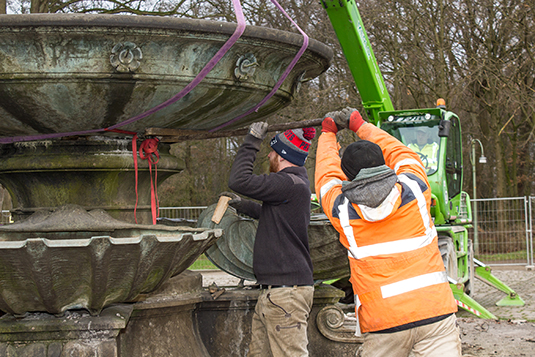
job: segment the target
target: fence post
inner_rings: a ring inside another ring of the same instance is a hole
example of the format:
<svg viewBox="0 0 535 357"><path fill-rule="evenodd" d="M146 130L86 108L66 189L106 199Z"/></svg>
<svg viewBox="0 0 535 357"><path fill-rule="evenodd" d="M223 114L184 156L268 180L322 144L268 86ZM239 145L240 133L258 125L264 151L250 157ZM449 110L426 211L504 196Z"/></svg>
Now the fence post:
<svg viewBox="0 0 535 357"><path fill-rule="evenodd" d="M533 245L533 211L532 202L535 197L530 196L529 199L529 226L527 226L528 230L527 234L529 237L529 244L527 245L527 249L529 253L530 260L528 260L528 265L527 269L532 270L534 269Z"/></svg>
<svg viewBox="0 0 535 357"><path fill-rule="evenodd" d="M529 236L530 236L531 214L530 200L528 197L524 196L525 226L526 234L525 232L526 237L526 241L527 261L527 266L531 265L530 264L530 260L532 260L532 257L530 249L530 241Z"/></svg>

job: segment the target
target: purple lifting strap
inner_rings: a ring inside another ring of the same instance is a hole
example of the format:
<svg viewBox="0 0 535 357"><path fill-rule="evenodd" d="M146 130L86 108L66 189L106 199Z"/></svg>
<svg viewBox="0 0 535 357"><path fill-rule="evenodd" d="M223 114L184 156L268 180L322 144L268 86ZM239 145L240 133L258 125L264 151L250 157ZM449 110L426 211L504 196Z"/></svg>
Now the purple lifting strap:
<svg viewBox="0 0 535 357"><path fill-rule="evenodd" d="M269 94L265 97L254 107L246 112L231 120L213 129L209 130L209 132L213 132L223 128L252 113L257 112L259 108L263 105L275 94L289 74L302 55L306 50L308 46L309 38L304 31L300 28L280 5L276 0L271 0L274 5L285 15L298 30L303 36L303 44L295 57L289 65L274 87Z"/></svg>

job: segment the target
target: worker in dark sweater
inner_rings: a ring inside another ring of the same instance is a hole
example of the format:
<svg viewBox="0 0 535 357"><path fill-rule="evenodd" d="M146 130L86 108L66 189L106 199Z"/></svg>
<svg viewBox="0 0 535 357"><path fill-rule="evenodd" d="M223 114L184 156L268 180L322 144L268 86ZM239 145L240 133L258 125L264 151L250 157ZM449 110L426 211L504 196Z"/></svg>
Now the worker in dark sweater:
<svg viewBox="0 0 535 357"><path fill-rule="evenodd" d="M253 258L253 269L261 291L255 310L252 323L252 338L247 356L308 356L307 320L312 306L313 296L313 271L308 242L308 227L310 219L310 185L306 169L303 167L307 157L310 144L315 135L315 130L311 128L289 130L274 136L270 143L272 149L268 156L270 164L270 174L253 175L253 165L261 144L267 133L267 123L259 122L251 125L244 141L238 151L230 173L229 188L240 194L261 202L261 204L245 199L233 193L224 193L233 199L228 203L240 213L245 214L259 221L255 240Z"/></svg>

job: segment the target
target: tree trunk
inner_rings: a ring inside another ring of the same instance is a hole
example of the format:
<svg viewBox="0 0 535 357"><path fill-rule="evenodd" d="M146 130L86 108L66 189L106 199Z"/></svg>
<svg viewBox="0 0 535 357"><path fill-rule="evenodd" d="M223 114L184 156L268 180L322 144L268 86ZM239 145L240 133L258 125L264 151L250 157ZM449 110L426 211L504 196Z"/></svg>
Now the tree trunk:
<svg viewBox="0 0 535 357"><path fill-rule="evenodd" d="M0 186L0 212L3 208L3 203L4 199L5 191L4 187L1 184Z"/></svg>

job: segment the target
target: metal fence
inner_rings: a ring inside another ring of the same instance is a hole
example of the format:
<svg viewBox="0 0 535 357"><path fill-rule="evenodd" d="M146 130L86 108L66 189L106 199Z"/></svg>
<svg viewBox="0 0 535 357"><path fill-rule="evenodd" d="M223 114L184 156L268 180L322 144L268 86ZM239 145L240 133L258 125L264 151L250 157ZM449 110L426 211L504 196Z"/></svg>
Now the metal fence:
<svg viewBox="0 0 535 357"><path fill-rule="evenodd" d="M532 228L535 215L533 210L535 197L514 197L508 198L476 199L471 201L474 218L474 229L469 231L470 237L474 243L474 250L476 258L488 265L533 265L533 239ZM477 225L475 215L477 213Z"/></svg>
<svg viewBox="0 0 535 357"><path fill-rule="evenodd" d="M176 219L197 220L203 210L207 208L207 206L197 206L193 207L159 207L159 216L163 218Z"/></svg>
<svg viewBox="0 0 535 357"><path fill-rule="evenodd" d="M535 197L516 197L512 198L499 198L471 200L472 208L477 204L478 221L477 237L476 258L490 266L509 265L534 265L533 256L533 240L532 227L535 222ZM168 207L160 208L160 217L164 217L176 219L197 219L200 214L206 207ZM474 242L474 230L469 230L469 236Z"/></svg>
<svg viewBox="0 0 535 357"><path fill-rule="evenodd" d="M511 198L471 199L472 212L477 214L477 228L474 220L474 229L469 231L469 235L473 242L476 258L488 265L519 265L534 266L533 232L532 228L535 223L535 197L515 197ZM160 207L160 217L176 220L196 221L203 210L207 208L206 206L194 206L190 207ZM0 224L12 224L10 211L2 210L0 217Z"/></svg>
<svg viewBox="0 0 535 357"><path fill-rule="evenodd" d="M12 223L11 216L11 214L9 210L1 210L0 219L0 225L4 225L7 224Z"/></svg>
<svg viewBox="0 0 535 357"><path fill-rule="evenodd" d="M535 197L516 197L512 198L496 198L471 200L472 212L477 204L477 229L469 230L469 235L474 243L475 257L489 266L510 265L534 265L533 256L533 240L532 227L535 222ZM179 219L196 219L206 207L166 207L160 209L160 217ZM477 234L477 243L474 238Z"/></svg>

